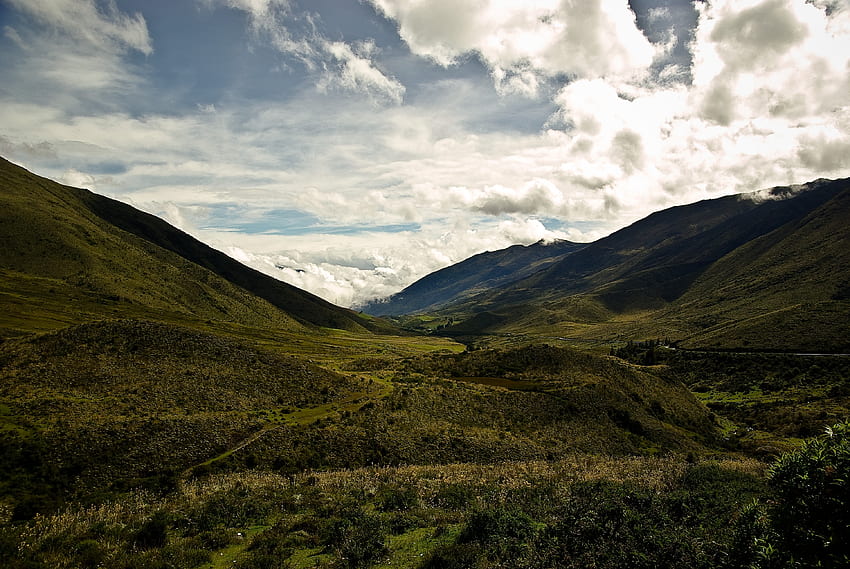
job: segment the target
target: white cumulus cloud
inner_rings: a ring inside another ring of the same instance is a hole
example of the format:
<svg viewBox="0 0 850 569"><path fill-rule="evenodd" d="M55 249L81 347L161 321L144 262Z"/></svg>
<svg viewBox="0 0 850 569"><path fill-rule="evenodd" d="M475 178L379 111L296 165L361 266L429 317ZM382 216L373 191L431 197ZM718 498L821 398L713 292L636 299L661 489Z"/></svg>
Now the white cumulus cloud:
<svg viewBox="0 0 850 569"><path fill-rule="evenodd" d="M370 0L385 16L397 22L400 35L415 54L430 58L442 66L449 66L472 54L478 55L490 69L498 89L534 96L541 78L565 74L583 77L627 77L643 73L651 64L660 49L651 44L636 25L635 16L626 1L593 0L580 2L575 0L540 0L525 2L505 0Z"/></svg>

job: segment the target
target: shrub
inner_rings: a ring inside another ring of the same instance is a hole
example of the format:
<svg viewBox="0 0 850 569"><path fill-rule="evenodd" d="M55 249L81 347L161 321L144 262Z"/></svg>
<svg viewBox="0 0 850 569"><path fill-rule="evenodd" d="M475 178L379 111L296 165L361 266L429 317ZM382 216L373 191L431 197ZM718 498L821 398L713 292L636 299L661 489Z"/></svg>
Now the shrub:
<svg viewBox="0 0 850 569"><path fill-rule="evenodd" d="M376 515L363 512L344 518L337 519L331 533L331 541L343 567L354 568L370 566L388 551L385 543L386 529L381 519Z"/></svg>
<svg viewBox="0 0 850 569"><path fill-rule="evenodd" d="M275 508L275 496L268 496L261 492L253 491L241 483L237 483L232 488L221 491L212 496L193 516L197 521L199 529L203 531L223 527L237 528L263 522Z"/></svg>
<svg viewBox="0 0 850 569"><path fill-rule="evenodd" d="M516 560L523 557L535 535L535 526L533 520L523 512L502 507L477 511L472 514L457 539L457 545L462 546L470 544L476 544L484 550L486 557L495 560ZM464 551L464 547L460 547L460 551Z"/></svg>
<svg viewBox="0 0 850 569"><path fill-rule="evenodd" d="M421 565L420 569L469 569L476 566L481 549L477 544L453 544L450 545L438 547L428 559Z"/></svg>
<svg viewBox="0 0 850 569"><path fill-rule="evenodd" d="M162 547L166 544L168 537L167 530L169 522L168 515L164 512L156 512L152 517L148 519L136 533L133 540L135 545L142 549L146 549Z"/></svg>
<svg viewBox="0 0 850 569"><path fill-rule="evenodd" d="M418 502L418 494L415 488L384 484L379 488L376 496L379 509L384 512L395 511L408 510L417 506Z"/></svg>
<svg viewBox="0 0 850 569"><path fill-rule="evenodd" d="M696 568L716 567L703 545L710 539L691 517L692 506L674 493L666 495L644 488L628 484L599 481L575 484L558 512L557 521L546 528L535 542L529 565L538 569L595 567L601 569L653 569L657 567Z"/></svg>
<svg viewBox="0 0 850 569"><path fill-rule="evenodd" d="M456 510L463 509L475 498L475 493L466 485L455 483L447 483L439 488L435 496L435 501L437 505L443 508Z"/></svg>
<svg viewBox="0 0 850 569"><path fill-rule="evenodd" d="M482 543L490 543L502 541L527 540L534 532L534 523L525 513L519 511L500 508L493 509L481 510L473 513L458 538L458 542L463 543L475 542Z"/></svg>
<svg viewBox="0 0 850 569"><path fill-rule="evenodd" d="M76 559L80 566L86 568L92 568L100 566L106 556L106 553L96 540L86 539L79 542L76 547Z"/></svg>
<svg viewBox="0 0 850 569"><path fill-rule="evenodd" d="M824 435L807 441L799 450L782 455L769 470L768 481L775 494L775 499L770 512L773 526L777 534L777 546L796 563L809 567L850 567L850 556L847 549L850 542L850 446L850 422L846 421L827 429Z"/></svg>

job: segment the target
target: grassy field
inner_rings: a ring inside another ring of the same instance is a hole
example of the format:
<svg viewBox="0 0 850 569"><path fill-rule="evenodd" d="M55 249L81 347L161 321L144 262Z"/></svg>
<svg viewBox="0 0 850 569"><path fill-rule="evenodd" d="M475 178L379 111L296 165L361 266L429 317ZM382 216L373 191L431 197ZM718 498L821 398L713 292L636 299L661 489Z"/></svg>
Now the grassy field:
<svg viewBox="0 0 850 569"><path fill-rule="evenodd" d="M719 537L701 546L696 545L711 532L731 533L727 525L751 498L763 493L763 464L747 459L690 463L678 458L619 458L582 455L557 461L433 466L376 467L282 476L273 473L245 472L187 481L165 498L139 492L86 509L70 508L59 514L39 518L27 526L5 527L3 546L14 540L21 561L26 560L30 567L132 567L141 566L202 567L422 567L475 554L484 558L482 567L491 567L511 552L512 540L542 538L565 520L565 505L585 504L588 514L605 515L587 489L599 489L650 509L639 514L647 519L660 516L657 526L622 533L652 558L650 543L640 547L636 541L658 531L671 540L675 532L689 532L675 539L696 547L681 558L716 558ZM598 544L587 543L588 552L610 546L617 535L608 535ZM503 527L488 527L488 516L502 519ZM700 505L707 499L719 499L708 512ZM626 555L622 543L610 555Z"/></svg>

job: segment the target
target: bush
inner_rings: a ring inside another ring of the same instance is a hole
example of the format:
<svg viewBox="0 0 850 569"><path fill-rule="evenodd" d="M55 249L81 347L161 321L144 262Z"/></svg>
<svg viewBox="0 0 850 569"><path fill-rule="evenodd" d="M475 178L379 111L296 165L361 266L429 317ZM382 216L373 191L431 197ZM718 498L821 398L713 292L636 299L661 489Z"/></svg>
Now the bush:
<svg viewBox="0 0 850 569"><path fill-rule="evenodd" d="M557 521L546 528L535 542L529 566L540 569L593 567L601 569L653 569L657 567L696 568L716 567L712 557L718 543L705 547L719 535L708 535L691 513L695 509L686 496L676 493L660 494L652 490L628 484L600 481L575 484L558 512Z"/></svg>
<svg viewBox="0 0 850 569"><path fill-rule="evenodd" d="M827 429L825 435L807 441L799 450L782 455L769 470L768 481L776 496L770 512L773 526L777 535L777 547L795 563L808 567L850 567L848 548L850 541L850 442L850 422L846 421Z"/></svg>
<svg viewBox="0 0 850 569"><path fill-rule="evenodd" d="M218 527L233 528L239 528L262 522L272 513L276 505L276 497L266 495L261 492L252 491L242 483L237 483L232 488L218 492L207 501L193 516L197 521L200 530L210 530Z"/></svg>
<svg viewBox="0 0 850 569"><path fill-rule="evenodd" d="M528 550L535 533L535 526L533 520L521 511L501 507L477 511L472 514L457 539L457 552L470 551L463 546L476 545L484 551L487 558L494 560L502 560L509 561L521 559Z"/></svg>
<svg viewBox="0 0 850 569"><path fill-rule="evenodd" d="M384 484L379 489L376 496L378 508L383 512L408 510L418 505L418 494L415 488Z"/></svg>
<svg viewBox="0 0 850 569"><path fill-rule="evenodd" d="M476 542L484 544L505 541L520 541L527 540L534 532L534 525L532 520L523 512L498 508L474 512L458 538L458 542L463 543Z"/></svg>
<svg viewBox="0 0 850 569"><path fill-rule="evenodd" d="M378 515L361 512L344 519L340 518L336 520L331 532L331 541L337 553L343 567L354 568L370 566L388 551L385 542L387 530Z"/></svg>
<svg viewBox="0 0 850 569"><path fill-rule="evenodd" d="M439 488L435 496L435 501L438 506L443 508L455 510L465 509L469 503L473 501L475 497L475 493L466 485L454 483L447 483Z"/></svg>
<svg viewBox="0 0 850 569"><path fill-rule="evenodd" d="M148 519L136 533L133 540L135 545L142 549L146 549L163 547L166 543L168 538L167 530L169 522L167 514L163 512L158 512Z"/></svg>
<svg viewBox="0 0 850 569"><path fill-rule="evenodd" d="M476 566L478 558L481 552L480 546L473 544L453 544L451 545L438 547L430 557L421 565L420 569L469 569Z"/></svg>
<svg viewBox="0 0 850 569"><path fill-rule="evenodd" d="M76 547L76 559L80 566L86 568L90 568L99 567L106 557L106 553L96 540L86 539L79 542Z"/></svg>

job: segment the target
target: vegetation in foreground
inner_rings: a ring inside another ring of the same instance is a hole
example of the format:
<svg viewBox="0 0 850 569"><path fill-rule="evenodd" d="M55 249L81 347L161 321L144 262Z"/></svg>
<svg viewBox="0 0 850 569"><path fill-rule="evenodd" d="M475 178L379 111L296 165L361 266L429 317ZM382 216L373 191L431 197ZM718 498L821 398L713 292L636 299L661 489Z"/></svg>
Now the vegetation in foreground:
<svg viewBox="0 0 850 569"><path fill-rule="evenodd" d="M661 560L679 561L681 566L703 566L725 554L716 547L721 533L725 547L733 542L729 526L741 508L764 492L761 463L752 461L689 463L679 458L642 458L620 459L584 456L561 460L475 465L379 467L286 476L265 472L243 472L188 481L162 498L142 491L89 509L71 507L58 514L6 527L1 547L21 567L181 567L228 566L245 567L441 567L550 566L569 547L572 566L586 566L586 561L604 554L610 559L600 566L616 567L644 555L648 567Z"/></svg>
<svg viewBox="0 0 850 569"><path fill-rule="evenodd" d="M201 567L269 568L273 567L568 568L751 568L846 567L848 562L850 471L850 422L837 425L769 465L750 459L689 461L681 457L627 459L581 456L561 460L475 465L376 467L285 476L266 472L243 472L188 481L162 498L140 491L89 509L70 507L58 514L3 528L0 546L7 567L197 568Z"/></svg>
<svg viewBox="0 0 850 569"><path fill-rule="evenodd" d="M725 435L737 448L769 458L798 443L800 439L814 436L822 431L824 425L832 424L850 416L850 356L839 354L809 354L674 350L657 340L639 343L632 343L612 351L617 356L658 371L660 375L682 381L724 424Z"/></svg>
<svg viewBox="0 0 850 569"><path fill-rule="evenodd" d="M740 440L722 441L722 427L676 378L680 373L697 389L685 367L634 364L547 345L457 353L425 351L342 353L322 366L249 343L152 322L118 321L85 325L3 345L3 402L4 484L0 557L9 567L189 567L480 567L739 567L743 568L842 567L845 540L850 427L844 423L773 462L731 457ZM740 363L739 369L701 364L703 382L750 384L765 365ZM840 366L820 379L833 387L847 375Z"/></svg>

